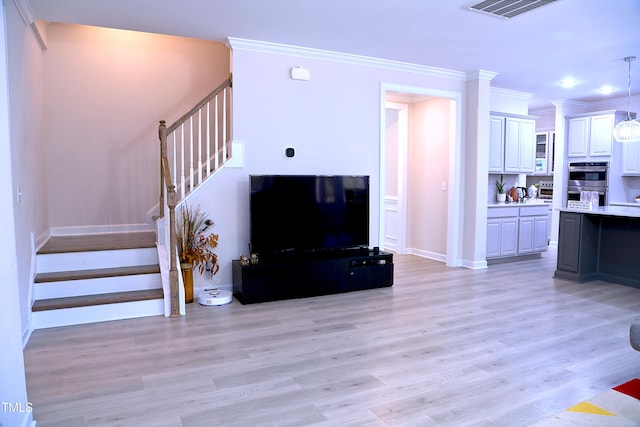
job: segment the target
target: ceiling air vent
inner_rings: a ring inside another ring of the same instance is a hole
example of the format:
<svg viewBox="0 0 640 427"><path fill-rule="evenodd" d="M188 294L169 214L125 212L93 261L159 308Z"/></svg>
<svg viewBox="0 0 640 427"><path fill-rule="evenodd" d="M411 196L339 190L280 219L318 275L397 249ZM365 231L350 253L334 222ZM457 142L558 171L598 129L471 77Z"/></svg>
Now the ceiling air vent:
<svg viewBox="0 0 640 427"><path fill-rule="evenodd" d="M555 2L556 0L485 0L487 1L482 1L469 7L470 10L478 11L506 19L512 18L521 14L531 11L548 4Z"/></svg>

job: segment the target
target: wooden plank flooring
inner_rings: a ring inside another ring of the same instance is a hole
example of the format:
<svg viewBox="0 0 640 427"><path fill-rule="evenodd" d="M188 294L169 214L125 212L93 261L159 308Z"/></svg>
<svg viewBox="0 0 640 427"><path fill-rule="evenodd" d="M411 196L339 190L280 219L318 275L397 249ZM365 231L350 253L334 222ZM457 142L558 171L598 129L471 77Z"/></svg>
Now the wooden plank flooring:
<svg viewBox="0 0 640 427"><path fill-rule="evenodd" d="M629 324L640 319L640 289L601 282L578 284L552 279L556 255L551 251L540 259L495 265L485 270L455 269L413 256L396 256L395 287L344 294L242 306L236 301L224 307L188 306L188 316L177 319L153 317L34 331L25 352L28 392L38 426L306 426L526 426L640 375L640 354L630 347L628 337Z"/></svg>

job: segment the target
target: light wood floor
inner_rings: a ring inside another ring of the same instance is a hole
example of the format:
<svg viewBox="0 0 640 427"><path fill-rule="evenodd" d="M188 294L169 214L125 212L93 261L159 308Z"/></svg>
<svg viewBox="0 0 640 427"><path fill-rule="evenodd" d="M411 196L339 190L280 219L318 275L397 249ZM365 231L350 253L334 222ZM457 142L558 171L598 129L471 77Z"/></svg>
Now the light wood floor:
<svg viewBox="0 0 640 427"><path fill-rule="evenodd" d="M188 306L188 316L178 319L155 317L34 331L25 352L28 392L38 426L306 426L526 426L640 375L640 353L631 349L628 340L629 325L640 318L640 290L602 282L578 284L552 279L555 253L547 253L542 259L495 265L485 270L451 269L439 263L412 256L396 256L395 287L354 293L242 306L237 302L221 307Z"/></svg>

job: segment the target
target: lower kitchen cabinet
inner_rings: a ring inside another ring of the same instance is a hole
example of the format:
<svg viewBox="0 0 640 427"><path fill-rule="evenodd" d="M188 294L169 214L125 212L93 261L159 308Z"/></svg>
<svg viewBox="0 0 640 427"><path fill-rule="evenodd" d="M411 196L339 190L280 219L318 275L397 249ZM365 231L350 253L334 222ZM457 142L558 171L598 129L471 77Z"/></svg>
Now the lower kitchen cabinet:
<svg viewBox="0 0 640 427"><path fill-rule="evenodd" d="M507 218L493 218L487 220L487 258L494 257L515 256L517 253L518 236L517 232L518 228L518 217L509 217Z"/></svg>
<svg viewBox="0 0 640 427"><path fill-rule="evenodd" d="M537 252L544 252L547 248L547 231L549 222L547 214L543 216L531 216L519 218L518 247L518 254L521 254Z"/></svg>
<svg viewBox="0 0 640 427"><path fill-rule="evenodd" d="M548 230L550 209L548 205L513 205L501 207L493 207L488 209L487 230L487 242L486 259L506 258L539 253L546 251L548 246Z"/></svg>

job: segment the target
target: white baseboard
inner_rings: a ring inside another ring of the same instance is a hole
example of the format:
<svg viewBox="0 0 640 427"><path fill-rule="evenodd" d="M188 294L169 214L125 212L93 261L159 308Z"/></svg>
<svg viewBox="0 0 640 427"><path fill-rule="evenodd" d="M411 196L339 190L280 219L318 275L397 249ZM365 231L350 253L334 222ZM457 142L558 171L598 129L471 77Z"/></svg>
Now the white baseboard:
<svg viewBox="0 0 640 427"><path fill-rule="evenodd" d="M471 269L484 269L488 268L488 265L486 260L480 261L473 261L463 260L462 263L462 267L468 268Z"/></svg>
<svg viewBox="0 0 640 427"><path fill-rule="evenodd" d="M407 253L429 259L442 262L446 262L446 254L437 253L423 250L415 248L407 248Z"/></svg>
<svg viewBox="0 0 640 427"><path fill-rule="evenodd" d="M33 330L31 323L31 305L29 308L29 315L30 313L29 319L23 330L22 335L22 339L23 351L25 348L29 341L32 334Z"/></svg>

